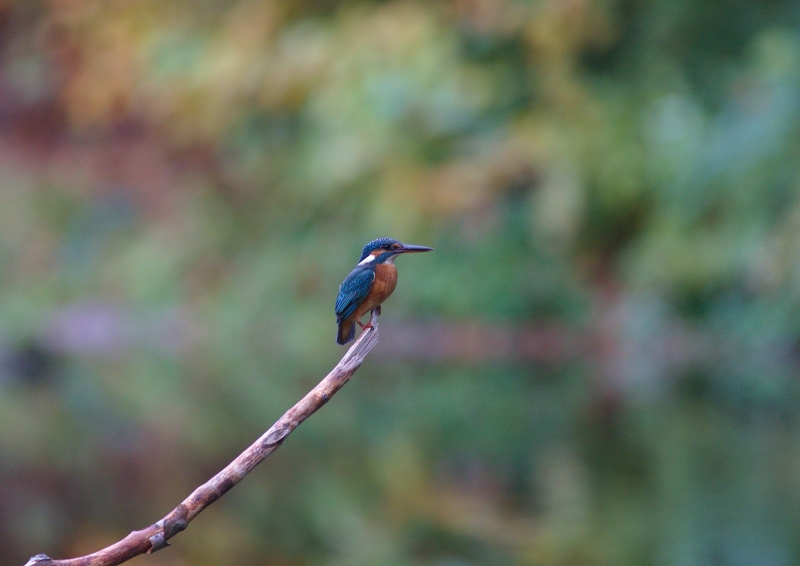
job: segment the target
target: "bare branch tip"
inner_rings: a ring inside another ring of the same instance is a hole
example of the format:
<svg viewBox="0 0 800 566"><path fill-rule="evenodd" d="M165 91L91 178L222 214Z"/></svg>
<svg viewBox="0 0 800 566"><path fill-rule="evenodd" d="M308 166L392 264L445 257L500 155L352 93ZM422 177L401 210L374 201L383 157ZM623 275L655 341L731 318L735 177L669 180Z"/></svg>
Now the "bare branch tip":
<svg viewBox="0 0 800 566"><path fill-rule="evenodd" d="M37 554L29 559L25 566L45 566L54 562L50 557L45 554Z"/></svg>
<svg viewBox="0 0 800 566"><path fill-rule="evenodd" d="M340 365L344 370L353 370L357 368L366 356L378 342L379 333L378 328L377 315L373 310L369 325L362 333L357 340L341 360Z"/></svg>

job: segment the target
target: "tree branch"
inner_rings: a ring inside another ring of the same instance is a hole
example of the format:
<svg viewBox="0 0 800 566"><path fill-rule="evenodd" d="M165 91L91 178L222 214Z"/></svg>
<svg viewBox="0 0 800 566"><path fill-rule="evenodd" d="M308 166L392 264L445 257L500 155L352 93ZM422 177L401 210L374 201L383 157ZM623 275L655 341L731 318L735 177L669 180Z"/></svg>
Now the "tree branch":
<svg viewBox="0 0 800 566"><path fill-rule="evenodd" d="M112 566L120 564L140 554L155 552L169 545L167 541L182 530L204 509L223 495L241 480L257 465L279 447L288 435L306 419L324 405L349 380L378 341L377 315L373 312L370 322L373 328L366 327L357 340L331 372L313 389L289 410L254 443L215 476L199 487L180 504L161 520L142 530L132 532L122 540L104 549L86 556L71 559L55 560L43 554L32 557L24 566Z"/></svg>

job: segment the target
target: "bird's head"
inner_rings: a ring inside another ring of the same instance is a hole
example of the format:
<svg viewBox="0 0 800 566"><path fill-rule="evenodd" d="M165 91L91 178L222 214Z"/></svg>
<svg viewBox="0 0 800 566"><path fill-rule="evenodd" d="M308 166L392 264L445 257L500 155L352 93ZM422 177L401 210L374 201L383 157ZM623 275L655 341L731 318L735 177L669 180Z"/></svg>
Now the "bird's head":
<svg viewBox="0 0 800 566"><path fill-rule="evenodd" d="M423 246L404 244L392 238L382 238L371 241L364 246L358 265L363 265L374 261L378 263L393 262L395 257L404 253L413 253L433 251L433 248Z"/></svg>

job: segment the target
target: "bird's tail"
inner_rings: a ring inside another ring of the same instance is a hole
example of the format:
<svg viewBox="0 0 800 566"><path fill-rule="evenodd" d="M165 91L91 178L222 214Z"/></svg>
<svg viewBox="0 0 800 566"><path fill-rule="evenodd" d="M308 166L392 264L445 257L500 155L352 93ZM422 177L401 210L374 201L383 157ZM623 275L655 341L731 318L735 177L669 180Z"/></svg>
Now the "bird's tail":
<svg viewBox="0 0 800 566"><path fill-rule="evenodd" d="M337 340L337 344L343 345L353 340L355 336L355 322L343 320L339 325L338 329Z"/></svg>

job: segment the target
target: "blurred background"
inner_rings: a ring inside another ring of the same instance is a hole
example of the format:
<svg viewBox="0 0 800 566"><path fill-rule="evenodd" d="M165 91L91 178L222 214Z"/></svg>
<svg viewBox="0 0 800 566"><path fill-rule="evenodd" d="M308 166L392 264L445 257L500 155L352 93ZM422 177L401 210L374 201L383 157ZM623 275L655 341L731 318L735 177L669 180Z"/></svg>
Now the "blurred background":
<svg viewBox="0 0 800 566"><path fill-rule="evenodd" d="M236 488L200 515L169 549L134 562L154 565L395 566L625 566L785 566L800 563L800 6L790 0L456 0L446 1L226 0L0 0L0 564L17 566L39 551L60 559L92 552L158 520L256 438L333 367L345 350L335 344L334 296L367 241L384 236L435 247L437 252L399 259L400 281L381 318L381 341L352 382Z"/></svg>

